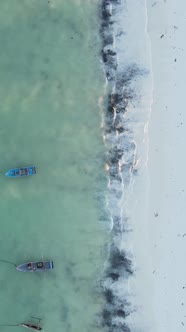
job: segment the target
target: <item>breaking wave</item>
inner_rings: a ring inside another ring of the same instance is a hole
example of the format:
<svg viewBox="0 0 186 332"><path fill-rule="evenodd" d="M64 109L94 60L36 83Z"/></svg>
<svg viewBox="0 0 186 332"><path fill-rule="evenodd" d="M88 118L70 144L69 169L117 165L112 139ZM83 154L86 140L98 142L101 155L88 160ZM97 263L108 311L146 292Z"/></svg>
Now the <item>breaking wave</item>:
<svg viewBox="0 0 186 332"><path fill-rule="evenodd" d="M106 198L106 205L111 222L111 242L107 261L105 266L104 277L101 283L102 292L104 297L104 305L101 316L101 325L109 332L133 331L134 321L132 316L138 309L133 298L129 282L136 278L135 254L131 247L135 225L132 211L135 207L135 195L137 195L135 179L140 178L146 166L148 151L148 123L152 99L152 80L151 65L150 42L146 31L147 17L145 0L102 0L100 7L101 26L100 31L102 46L101 56L106 79L105 92L102 103L102 109L103 121L102 125L104 142L106 148L107 158L105 167L108 174L108 188Z"/></svg>

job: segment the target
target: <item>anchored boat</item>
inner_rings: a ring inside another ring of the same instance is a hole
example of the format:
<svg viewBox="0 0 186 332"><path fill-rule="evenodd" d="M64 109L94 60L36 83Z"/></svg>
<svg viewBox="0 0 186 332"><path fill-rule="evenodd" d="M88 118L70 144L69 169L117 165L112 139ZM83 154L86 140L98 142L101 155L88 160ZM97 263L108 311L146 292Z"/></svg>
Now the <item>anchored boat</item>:
<svg viewBox="0 0 186 332"><path fill-rule="evenodd" d="M33 324L22 323L17 326L21 326L35 331L41 331L42 329L40 326Z"/></svg>
<svg viewBox="0 0 186 332"><path fill-rule="evenodd" d="M18 324L0 324L1 327L22 327L32 330L37 331L41 331L42 329L38 324L32 323L22 323ZM39 323L41 320L41 318L32 317L33 319L37 319Z"/></svg>
<svg viewBox="0 0 186 332"><path fill-rule="evenodd" d="M1 324L0 326L3 327L1 326L6 327L23 327L27 328L31 330L37 331L41 331L42 329L39 325L26 323L23 323L19 324L11 324L3 325Z"/></svg>
<svg viewBox="0 0 186 332"><path fill-rule="evenodd" d="M34 166L29 166L27 167L17 168L8 170L5 174L6 176L11 177L19 177L28 176L36 174L36 167Z"/></svg>
<svg viewBox="0 0 186 332"><path fill-rule="evenodd" d="M36 262L29 262L21 264L17 266L16 265L16 269L19 271L26 272L38 272L48 270L52 270L54 267L53 261L38 261Z"/></svg>

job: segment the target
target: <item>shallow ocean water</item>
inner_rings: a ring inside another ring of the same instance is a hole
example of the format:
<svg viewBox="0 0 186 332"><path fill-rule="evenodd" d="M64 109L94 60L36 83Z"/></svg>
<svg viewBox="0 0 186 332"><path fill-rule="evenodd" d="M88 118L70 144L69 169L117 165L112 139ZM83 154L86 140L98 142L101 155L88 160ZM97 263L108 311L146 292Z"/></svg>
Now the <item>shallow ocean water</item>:
<svg viewBox="0 0 186 332"><path fill-rule="evenodd" d="M53 259L55 268L54 272L41 274L26 274L17 272L11 265L0 263L0 285L1 307L0 324L17 324L29 321L30 316L41 317L44 331L98 331L96 324L96 316L102 306L102 300L96 289L96 280L99 279L105 257L103 247L107 237L103 224L99 222L98 198L101 188L105 186L105 180L103 162L104 147L102 141L100 125L101 120L98 99L103 93L103 78L99 61L99 42L98 1L56 0L47 1L25 0L2 0L0 6L0 41L1 45L0 64L0 96L1 100L0 121L0 151L1 157L0 168L1 172L17 166L36 165L38 172L36 176L20 179L11 179L1 176L0 206L1 218L0 246L1 250L0 258L19 263L40 258ZM14 327L1 327L1 331L11 331Z"/></svg>

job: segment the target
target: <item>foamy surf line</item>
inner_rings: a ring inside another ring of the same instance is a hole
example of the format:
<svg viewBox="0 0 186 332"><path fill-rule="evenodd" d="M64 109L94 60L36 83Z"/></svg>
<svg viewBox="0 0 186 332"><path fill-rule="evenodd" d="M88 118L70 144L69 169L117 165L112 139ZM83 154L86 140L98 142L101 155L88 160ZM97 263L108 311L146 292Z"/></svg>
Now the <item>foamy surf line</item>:
<svg viewBox="0 0 186 332"><path fill-rule="evenodd" d="M147 130L152 100L152 85L151 68L150 45L146 29L147 18L146 11L146 1L116 0L102 0L101 9L101 27L100 32L102 40L102 59L106 80L106 105L104 115L103 136L107 152L106 170L108 171L108 188L106 200L111 222L111 242L102 283L102 287L105 303L102 313L102 318L101 322L106 331L111 332L142 330L138 324L138 319L134 314L138 309L134 300L135 294L131 293L131 285L135 284L136 270L134 262L136 258L131 247L131 242L135 236L133 237L135 225L133 211L135 203L135 183L134 178L146 167L148 144Z"/></svg>

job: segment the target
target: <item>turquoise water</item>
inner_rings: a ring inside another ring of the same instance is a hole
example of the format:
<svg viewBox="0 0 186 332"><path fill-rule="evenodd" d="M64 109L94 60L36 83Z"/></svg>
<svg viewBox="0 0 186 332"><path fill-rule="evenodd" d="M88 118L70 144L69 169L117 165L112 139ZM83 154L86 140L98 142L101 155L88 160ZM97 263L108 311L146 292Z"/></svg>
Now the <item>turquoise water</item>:
<svg viewBox="0 0 186 332"><path fill-rule="evenodd" d="M103 80L99 62L99 43L98 34L99 26L97 13L98 1L56 0L47 1L25 0L0 0L0 41L1 45L0 62L0 97L1 101L0 120L0 153L1 157L0 168L2 172L17 166L36 165L39 173L34 177L19 179L11 179L1 176L0 208L1 214L1 224L0 241L1 249L0 258L18 263L41 258L54 260L55 270L49 273L39 274L26 274L17 272L11 265L0 263L0 295L1 299L0 310L0 324L13 324L30 321L30 316L41 317L44 331L99 331L95 325L96 317L101 307L101 299L96 290L96 281L100 275L104 261L103 246L105 242L104 228L99 221L98 205L95 197L102 178L104 183L102 156L104 152L100 128L100 113L98 105L98 98L102 94ZM11 331L15 328L1 327L1 331Z"/></svg>

